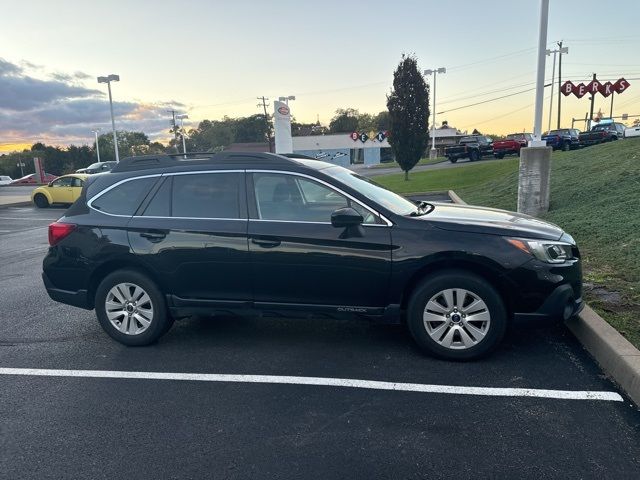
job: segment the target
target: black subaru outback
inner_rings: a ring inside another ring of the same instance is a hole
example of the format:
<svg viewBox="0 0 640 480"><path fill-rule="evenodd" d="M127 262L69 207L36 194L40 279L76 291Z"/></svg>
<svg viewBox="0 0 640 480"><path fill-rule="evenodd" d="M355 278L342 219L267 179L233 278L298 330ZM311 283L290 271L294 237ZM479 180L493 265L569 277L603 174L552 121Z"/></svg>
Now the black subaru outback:
<svg viewBox="0 0 640 480"><path fill-rule="evenodd" d="M582 308L580 255L573 238L554 225L514 212L466 206L412 202L342 167L316 160L268 154L223 153L214 155L137 157L122 160L110 173L90 177L80 197L61 219L49 226L49 251L43 262L43 280L51 299L86 309L95 309L100 324L113 339L128 345L146 345L167 333L175 318L199 314L361 317L392 323L405 322L418 345L431 354L450 359L471 359L491 351L500 341L509 322L567 319Z"/></svg>

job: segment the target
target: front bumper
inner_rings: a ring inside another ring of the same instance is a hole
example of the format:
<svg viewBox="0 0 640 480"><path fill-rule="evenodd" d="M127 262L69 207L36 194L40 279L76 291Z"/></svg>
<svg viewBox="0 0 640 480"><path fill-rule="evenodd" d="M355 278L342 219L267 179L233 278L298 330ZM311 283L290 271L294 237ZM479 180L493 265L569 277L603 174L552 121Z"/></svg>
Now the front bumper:
<svg viewBox="0 0 640 480"><path fill-rule="evenodd" d="M91 310L95 307L89 300L89 296L87 290L72 291L55 288L51 281L43 271L42 278L48 294L52 300L84 309Z"/></svg>
<svg viewBox="0 0 640 480"><path fill-rule="evenodd" d="M577 296L573 288L570 284L564 284L555 288L540 307L535 312L525 313L514 313L513 319L515 325L524 325L531 324L540 325L556 323L566 320L580 312L584 307L584 302L582 298Z"/></svg>

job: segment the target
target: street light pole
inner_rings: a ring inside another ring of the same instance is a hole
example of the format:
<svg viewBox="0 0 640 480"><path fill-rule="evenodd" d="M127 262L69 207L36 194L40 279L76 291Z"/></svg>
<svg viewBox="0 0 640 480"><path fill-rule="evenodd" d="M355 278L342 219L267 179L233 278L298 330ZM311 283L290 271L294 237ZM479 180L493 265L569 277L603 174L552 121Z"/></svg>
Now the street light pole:
<svg viewBox="0 0 640 480"><path fill-rule="evenodd" d="M552 71L551 90L550 100L549 115L548 128L547 132L551 130L551 122L552 116L554 88L556 59L556 55L559 50L546 50L546 55L549 56L553 53L553 64Z"/></svg>
<svg viewBox="0 0 640 480"><path fill-rule="evenodd" d="M110 108L112 128L113 134L114 147L115 157L116 162L119 162L119 156L116 131L114 117L112 97L111 89L110 85L112 81L118 82L120 79L119 75L111 74L105 77L103 76L97 78L98 83L107 83Z"/></svg>
<svg viewBox="0 0 640 480"><path fill-rule="evenodd" d="M560 94L562 74L562 55L568 53L568 47L562 47L564 41L559 41L557 44L559 48L558 53L559 53L558 64L558 110L557 129L561 129L561 99L562 95Z"/></svg>
<svg viewBox="0 0 640 480"><path fill-rule="evenodd" d="M433 112L432 119L432 143L429 156L431 158L436 158L437 152L435 143L436 107L436 79L438 73L446 73L446 67L441 67L436 69L431 70L431 69L424 71L424 75L429 75L433 74L433 97L432 108Z"/></svg>
<svg viewBox="0 0 640 480"><path fill-rule="evenodd" d="M537 72L535 108L534 126L533 137L528 146L537 147L541 147L546 146L546 142L541 140L542 128L542 118L544 94L545 59L547 38L548 20L549 0L541 0L538 53Z"/></svg>
<svg viewBox="0 0 640 480"><path fill-rule="evenodd" d="M281 96L283 97L279 97L279 101L284 102L285 102L288 107L288 105L289 100L296 100L296 97L294 96Z"/></svg>
<svg viewBox="0 0 640 480"><path fill-rule="evenodd" d="M96 151L97 155L97 159L99 163L101 162L99 148L98 133L100 130L99 128L91 131L95 134Z"/></svg>

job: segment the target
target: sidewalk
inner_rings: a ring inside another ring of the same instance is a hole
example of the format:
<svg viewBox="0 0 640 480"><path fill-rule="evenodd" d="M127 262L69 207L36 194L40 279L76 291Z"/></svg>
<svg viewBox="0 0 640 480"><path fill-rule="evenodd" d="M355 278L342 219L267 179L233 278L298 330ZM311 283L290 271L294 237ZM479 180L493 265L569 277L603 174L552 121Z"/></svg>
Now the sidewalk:
<svg viewBox="0 0 640 480"><path fill-rule="evenodd" d="M2 195L4 196L0 196L0 208L4 207L15 206L22 206L31 204L31 200L29 195L6 195L8 196Z"/></svg>

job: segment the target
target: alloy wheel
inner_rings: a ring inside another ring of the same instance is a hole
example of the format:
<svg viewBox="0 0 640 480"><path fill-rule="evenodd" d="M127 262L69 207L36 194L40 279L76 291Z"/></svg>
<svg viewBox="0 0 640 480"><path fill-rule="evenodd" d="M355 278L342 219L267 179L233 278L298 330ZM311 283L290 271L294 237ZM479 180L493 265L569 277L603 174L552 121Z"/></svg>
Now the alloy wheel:
<svg viewBox="0 0 640 480"><path fill-rule="evenodd" d="M425 306L423 320L426 331L433 341L445 348L460 350L470 348L481 342L486 336L490 328L491 316L487 305L476 293L460 288L451 288L439 292L432 296Z"/></svg>
<svg viewBox="0 0 640 480"><path fill-rule="evenodd" d="M122 333L129 335L138 335L147 330L154 318L154 308L150 297L146 291L138 285L131 283L119 283L110 289L106 297L105 304L105 309L107 317L112 326Z"/></svg>

